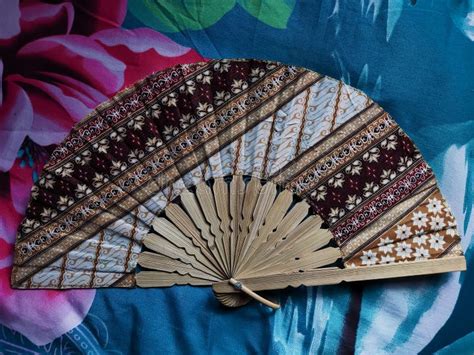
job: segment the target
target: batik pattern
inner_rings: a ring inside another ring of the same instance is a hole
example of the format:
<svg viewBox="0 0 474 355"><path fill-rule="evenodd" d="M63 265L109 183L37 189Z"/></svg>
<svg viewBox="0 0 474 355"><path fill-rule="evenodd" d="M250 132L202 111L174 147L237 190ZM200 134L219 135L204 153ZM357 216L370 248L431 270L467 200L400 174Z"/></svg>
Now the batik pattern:
<svg viewBox="0 0 474 355"><path fill-rule="evenodd" d="M455 248L454 253L459 254L458 237L455 220L439 190L435 187L422 202L415 208L401 213L402 218L380 238L373 242L346 262L351 266L384 264L405 261L416 261L439 257L449 253Z"/></svg>
<svg viewBox="0 0 474 355"><path fill-rule="evenodd" d="M234 174L251 175L274 182L304 198L326 222L343 253L346 266L369 266L381 262L415 260L461 254L454 218L448 212L442 223L449 224L449 237L441 229L431 230L426 226L413 233L438 241L429 249L409 250L407 241L394 239L391 231L397 227L403 214L399 209L418 211L427 192L440 198L432 171L410 140L391 117L365 95L339 81L299 68L268 62L223 60L177 67L152 75L101 106L74 129L70 136L55 151L33 191L26 218L21 226L16 246L15 267L12 279L16 287L37 288L103 287L112 286L130 287L134 285L133 275L142 240L153 217L184 190L204 180ZM400 250L396 256L374 254L374 244L385 249Z"/></svg>

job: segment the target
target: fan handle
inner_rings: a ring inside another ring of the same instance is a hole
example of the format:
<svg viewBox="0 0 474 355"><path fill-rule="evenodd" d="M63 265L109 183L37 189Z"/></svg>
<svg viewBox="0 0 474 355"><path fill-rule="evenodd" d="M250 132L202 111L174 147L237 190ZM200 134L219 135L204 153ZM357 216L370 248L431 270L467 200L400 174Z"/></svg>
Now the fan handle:
<svg viewBox="0 0 474 355"><path fill-rule="evenodd" d="M280 305L277 304L272 302L257 294L248 288L239 281L233 278L229 278L229 283L233 285L235 289L239 290L258 301L267 306L275 310L280 308Z"/></svg>

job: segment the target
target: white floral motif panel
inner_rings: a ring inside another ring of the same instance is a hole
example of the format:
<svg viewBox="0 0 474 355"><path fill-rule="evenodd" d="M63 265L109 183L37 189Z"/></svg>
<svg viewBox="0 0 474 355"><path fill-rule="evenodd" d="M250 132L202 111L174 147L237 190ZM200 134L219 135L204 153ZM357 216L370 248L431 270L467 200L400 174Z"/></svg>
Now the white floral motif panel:
<svg viewBox="0 0 474 355"><path fill-rule="evenodd" d="M368 266L379 264L392 263L398 261L418 261L452 254L449 250L454 250L456 255L462 252L456 247L459 243L459 237L457 233L456 226L454 219L447 206L438 189L435 189L425 201L412 211L388 231L374 242L351 259L347 264L361 265ZM444 252L448 249L447 253Z"/></svg>

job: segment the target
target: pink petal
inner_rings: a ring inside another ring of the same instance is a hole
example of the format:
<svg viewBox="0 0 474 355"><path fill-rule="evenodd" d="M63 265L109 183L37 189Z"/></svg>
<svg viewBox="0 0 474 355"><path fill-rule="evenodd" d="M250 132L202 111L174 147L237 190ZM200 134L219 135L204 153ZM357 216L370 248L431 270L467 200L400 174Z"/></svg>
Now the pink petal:
<svg viewBox="0 0 474 355"><path fill-rule="evenodd" d="M2 238L0 234L0 265L2 264L4 260L9 260L13 252L13 245L8 243L3 239ZM1 269L1 265L0 267Z"/></svg>
<svg viewBox="0 0 474 355"><path fill-rule="evenodd" d="M0 24L0 40L4 39L8 39L13 37L20 33L20 23L19 21L20 17L19 0L0 0Z"/></svg>
<svg viewBox="0 0 474 355"><path fill-rule="evenodd" d="M26 33L33 35L35 38L61 34L69 33L72 27L74 19L74 9L72 4L68 3L55 4L37 3L29 3L21 6L21 22L22 36ZM29 38L30 42L33 38Z"/></svg>
<svg viewBox="0 0 474 355"><path fill-rule="evenodd" d="M27 78L19 75L11 76L12 80L21 85L26 89L33 108L34 119L29 137L38 144L44 146L52 144L56 144L63 140L74 124L82 119L96 106L107 99L107 97L92 87L72 78L69 78L61 74L40 72L44 81Z"/></svg>
<svg viewBox="0 0 474 355"><path fill-rule="evenodd" d="M0 107L2 106L3 98L3 71L4 67L3 62L0 57Z"/></svg>
<svg viewBox="0 0 474 355"><path fill-rule="evenodd" d="M95 295L95 290L50 291L36 290L12 290L9 284L10 268L4 268L0 270L0 323L8 327L21 333L36 345L40 346L49 343L58 337L81 324L89 310Z"/></svg>
<svg viewBox="0 0 474 355"><path fill-rule="evenodd" d="M16 233L18 226L23 218L22 214L18 213L14 207L10 197L10 193L8 191L7 196L0 196L0 239L12 245L14 244L16 237Z"/></svg>
<svg viewBox="0 0 474 355"><path fill-rule="evenodd" d="M9 268L11 267L13 260L13 256L14 244L7 243L0 235L0 269L8 267ZM1 304L1 299L0 302ZM0 317L1 319L1 314Z"/></svg>
<svg viewBox="0 0 474 355"><path fill-rule="evenodd" d="M9 77L26 90L33 108L34 118L29 135L32 140L41 145L48 145L58 143L67 135L74 123L82 119L96 106L118 91L123 85L123 80L125 65L111 55L97 42L87 37L76 35L67 35L49 37L37 40L26 45L18 52L18 67L28 67L28 76L17 74Z"/></svg>
<svg viewBox="0 0 474 355"><path fill-rule="evenodd" d="M17 159L9 172L10 180L10 193L12 197L12 202L15 209L19 214L24 214L30 197L31 189L33 185L33 171L31 167L27 164L24 166L20 166L21 160Z"/></svg>
<svg viewBox="0 0 474 355"><path fill-rule="evenodd" d="M142 53L152 49L158 54L168 57L174 57L183 55L191 50L190 48L181 46L167 37L160 33L148 28L140 28L133 30L127 30L123 29L119 30L114 29L98 32L92 35L91 38L95 39L108 47L112 47L121 45L127 47L131 52Z"/></svg>
<svg viewBox="0 0 474 355"><path fill-rule="evenodd" d="M24 87L27 91L34 110L35 120L37 115L43 115L58 123L64 120L66 128L70 128L71 124L80 120L96 106L99 102L92 101L88 98L85 99L92 105L89 106L84 103L84 94L77 95L76 91L64 85L58 85L48 80L41 81L41 80L26 78L19 75L11 76L16 82Z"/></svg>
<svg viewBox="0 0 474 355"><path fill-rule="evenodd" d="M108 95L115 93L123 84L123 73L125 69L125 65L106 52L100 45L90 38L78 35L66 35L62 36L53 36L37 40L26 45L20 49L17 55L17 59L21 62L22 66L27 66L30 72L40 71L64 73L85 83Z"/></svg>
<svg viewBox="0 0 474 355"><path fill-rule="evenodd" d="M115 0L112 7L110 1L111 0L96 0L92 1L88 0L73 0L76 16L76 20L74 26L74 32L84 34L90 34L104 29L120 27L125 18L127 10L127 0Z"/></svg>
<svg viewBox="0 0 474 355"><path fill-rule="evenodd" d="M108 99L108 97L101 92L95 88L80 81L70 76L61 73L49 72L37 72L38 76L43 77L43 80L50 83L62 88L67 95L76 97L86 104L89 107L94 107L98 104Z"/></svg>
<svg viewBox="0 0 474 355"><path fill-rule="evenodd" d="M108 30L102 31L92 36L97 42L102 44L109 54L119 59L126 64L125 81L125 86L129 86L138 80L156 71L178 64L188 63L200 61L204 59L195 51L176 44L168 38L155 31L147 29L126 30L122 29Z"/></svg>
<svg viewBox="0 0 474 355"><path fill-rule="evenodd" d="M9 173L4 173L0 175L2 187L0 198L0 268L9 267L11 266L12 260L13 247L16 237L17 228L23 217L14 207L10 192L10 186L8 183L9 177Z"/></svg>
<svg viewBox="0 0 474 355"><path fill-rule="evenodd" d="M7 94L0 108L0 170L6 171L10 169L16 157L18 151L25 137L30 131L33 121L33 111L31 103L27 95L23 89L16 84L4 79L3 84L5 85Z"/></svg>

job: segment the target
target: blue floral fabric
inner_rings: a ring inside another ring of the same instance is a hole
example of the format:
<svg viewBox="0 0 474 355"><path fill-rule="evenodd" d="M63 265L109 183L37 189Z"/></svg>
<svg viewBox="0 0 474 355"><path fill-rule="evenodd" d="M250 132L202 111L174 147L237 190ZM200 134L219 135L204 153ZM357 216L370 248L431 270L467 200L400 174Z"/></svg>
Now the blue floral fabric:
<svg viewBox="0 0 474 355"><path fill-rule="evenodd" d="M276 312L254 303L237 310L224 309L215 300L209 288L175 287L168 289L98 290L91 308L83 323L48 345L37 347L21 336L5 327L0 328L0 344L13 353L16 344L39 353L167 353L240 354L244 353L319 354L333 353L470 354L474 353L474 319L471 314L474 291L473 253L474 209L474 0L335 0L222 1L219 6L212 0L164 2L156 8L148 8L139 1L129 1L124 28L151 27L165 34L178 44L192 48L207 58L253 58L274 60L306 67L339 79L365 92L389 112L413 140L435 172L442 191L457 219L468 264L467 272L392 281L378 281L313 288L297 288L273 293L283 306Z"/></svg>

